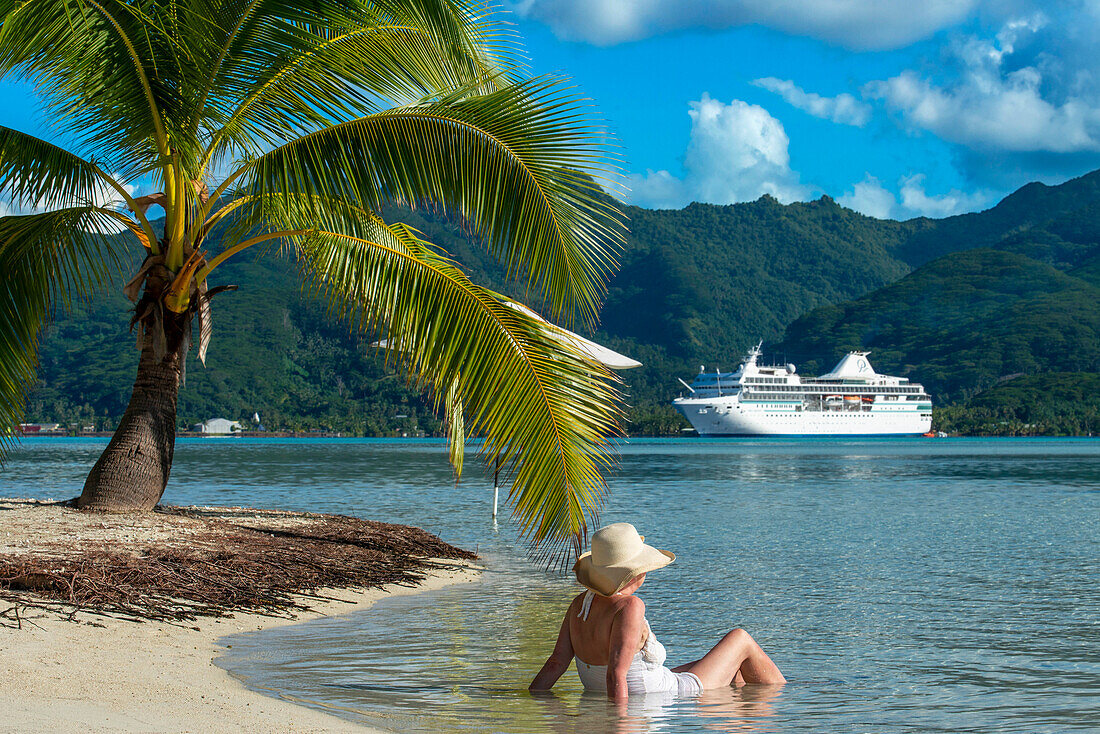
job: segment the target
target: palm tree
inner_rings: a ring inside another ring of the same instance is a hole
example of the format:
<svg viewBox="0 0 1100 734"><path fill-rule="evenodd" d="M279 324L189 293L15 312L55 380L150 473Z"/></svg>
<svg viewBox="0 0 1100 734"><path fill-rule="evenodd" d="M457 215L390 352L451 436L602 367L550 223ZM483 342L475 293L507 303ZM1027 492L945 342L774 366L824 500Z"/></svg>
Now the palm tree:
<svg viewBox="0 0 1100 734"><path fill-rule="evenodd" d="M513 43L477 0L0 0L0 74L34 82L58 130L73 141L74 152L15 130L0 128L0 186L14 199L48 211L0 219L0 312L0 420L10 425L19 419L36 366L36 339L53 308L93 295L126 263L141 262L127 284L140 356L132 397L113 438L87 478L78 507L114 511L147 511L161 499L171 470L180 375L192 344L203 361L211 335L210 299L227 286L212 286L223 261L250 248L293 257L339 317L386 343L390 355L446 414L454 468L460 473L466 435L481 435L483 457L511 471L514 515L535 542L577 539L601 503L610 438L619 431L621 404L613 377L549 324L506 298L472 283L455 263L411 228L382 218L384 203L437 208L462 223L556 321L592 323L624 235L620 215L598 185L613 171L598 128L562 78L523 78ZM163 207L163 227L149 217L150 208Z"/></svg>

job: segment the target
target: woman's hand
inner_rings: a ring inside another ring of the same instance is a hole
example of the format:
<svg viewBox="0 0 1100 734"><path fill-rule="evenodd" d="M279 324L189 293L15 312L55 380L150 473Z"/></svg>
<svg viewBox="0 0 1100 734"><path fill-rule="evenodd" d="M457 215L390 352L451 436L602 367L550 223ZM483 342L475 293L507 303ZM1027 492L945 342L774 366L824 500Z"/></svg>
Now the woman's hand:
<svg viewBox="0 0 1100 734"><path fill-rule="evenodd" d="M567 609L554 649L544 665L529 686L529 691L549 691L573 661L574 653L570 637L568 616L569 612Z"/></svg>

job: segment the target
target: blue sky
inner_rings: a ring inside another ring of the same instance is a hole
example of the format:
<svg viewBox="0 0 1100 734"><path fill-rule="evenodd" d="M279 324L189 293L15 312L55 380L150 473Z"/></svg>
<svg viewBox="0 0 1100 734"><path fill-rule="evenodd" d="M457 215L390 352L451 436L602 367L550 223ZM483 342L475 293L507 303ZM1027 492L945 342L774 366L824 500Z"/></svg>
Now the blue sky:
<svg viewBox="0 0 1100 734"><path fill-rule="evenodd" d="M1100 67L1095 56L1095 39L1100 36L1100 3L1093 1L1044 3L1009 0L677 0L524 0L508 3L537 72L564 71L598 104L623 146L633 203L654 207L680 207L693 200L722 204L755 199L767 192L786 202L827 195L868 214L881 217L942 216L985 208L1032 179L1054 184L1100 167Z"/></svg>
<svg viewBox="0 0 1100 734"><path fill-rule="evenodd" d="M876 217L943 216L986 208L1029 180L1057 183L1100 167L1100 67L1094 53L1100 35L1100 0L1039 3L1029 0L549 0L503 0L507 18L518 27L535 73L565 73L594 101L621 144L630 202L656 208L681 207L694 200L722 204L753 200L767 192L786 202L829 195L846 205ZM32 89L0 82L0 123L53 139L47 123L37 113Z"/></svg>

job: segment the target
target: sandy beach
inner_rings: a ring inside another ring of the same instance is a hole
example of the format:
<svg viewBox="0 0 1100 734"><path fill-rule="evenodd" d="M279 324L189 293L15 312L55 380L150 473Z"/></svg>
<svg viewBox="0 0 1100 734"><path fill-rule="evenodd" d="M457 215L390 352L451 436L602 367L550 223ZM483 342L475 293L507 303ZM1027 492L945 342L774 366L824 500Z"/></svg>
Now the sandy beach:
<svg viewBox="0 0 1100 734"><path fill-rule="evenodd" d="M252 691L212 662L226 649L218 641L228 635L302 622L310 619L364 609L385 596L417 593L475 579L479 571L468 562L443 560L426 572L425 580L417 586L395 585L371 589L321 589L314 593L330 600L302 599L311 609L291 617L236 613L231 617L206 617L178 622L144 621L80 613L71 622L63 612L23 608L18 626L9 613L0 632L0 711L0 732L334 732L371 730L317 710ZM24 552L43 543L19 534L19 522L11 521L0 528L0 552ZM132 529L128 539L156 536L158 521L142 517L115 521ZM72 530L90 525L64 511L50 509L58 523ZM18 506L2 514L14 517L31 511L41 517L41 510ZM117 528L94 527L90 531L117 536ZM65 536L55 531L45 534L58 541ZM0 601L0 613L12 604Z"/></svg>

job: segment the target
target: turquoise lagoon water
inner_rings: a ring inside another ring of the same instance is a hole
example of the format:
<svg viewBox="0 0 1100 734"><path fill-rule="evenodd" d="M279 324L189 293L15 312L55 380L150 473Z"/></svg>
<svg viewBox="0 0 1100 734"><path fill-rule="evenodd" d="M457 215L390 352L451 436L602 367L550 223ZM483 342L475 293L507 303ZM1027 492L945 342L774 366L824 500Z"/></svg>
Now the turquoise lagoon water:
<svg viewBox="0 0 1100 734"><path fill-rule="evenodd" d="M602 522L631 521L655 544L678 553L677 563L651 575L642 590L651 624L675 663L697 658L728 629L745 626L770 653L791 681L786 687L715 691L693 701L637 696L622 716L601 697L583 694L571 670L551 695L531 697L525 687L550 649L564 609L576 589L567 578L524 560L524 545L507 523L492 527L489 483L475 465L455 488L440 442L210 439L180 441L167 501L177 504L246 505L335 512L419 525L482 554L489 569L479 581L434 592L386 599L367 611L231 638L221 665L252 687L394 731L547 732L601 731L928 732L1053 732L1100 729L1100 440L636 440L625 444ZM0 472L0 495L65 498L76 494L102 442L41 439L23 442Z"/></svg>

